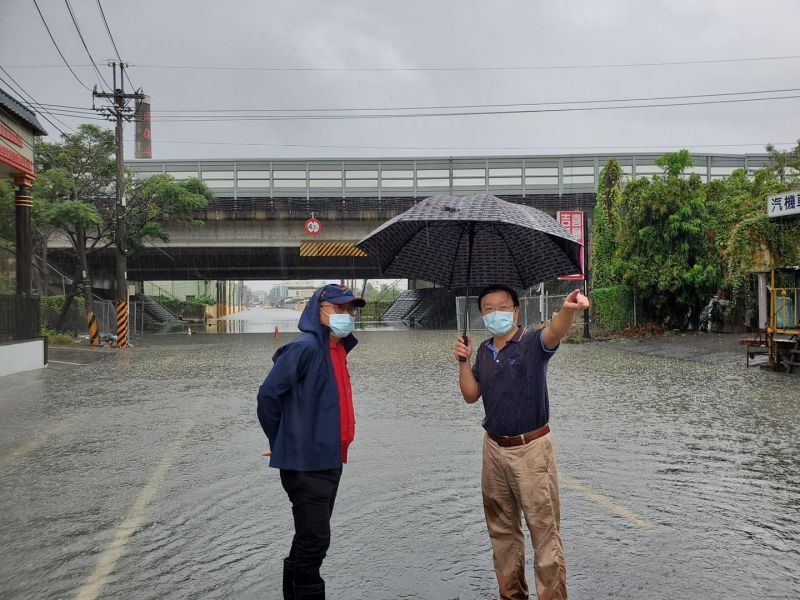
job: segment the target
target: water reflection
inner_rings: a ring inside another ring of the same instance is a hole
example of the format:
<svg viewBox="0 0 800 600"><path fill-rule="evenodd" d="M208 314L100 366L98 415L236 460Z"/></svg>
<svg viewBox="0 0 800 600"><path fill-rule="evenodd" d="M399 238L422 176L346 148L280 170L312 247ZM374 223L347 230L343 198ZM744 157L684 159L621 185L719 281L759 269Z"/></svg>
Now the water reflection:
<svg viewBox="0 0 800 600"><path fill-rule="evenodd" d="M0 527L0 598L72 598L98 562L177 437L185 439L108 578L103 598L223 598L280 600L280 565L291 538L291 513L276 473L267 469L260 455L266 440L256 424L254 395L278 346L294 337L290 332L277 339L271 335L147 335L135 348L72 371L42 371L27 387L23 376L0 388L0 420L7 459L1 466ZM659 599L800 598L800 452L800 388L796 379L734 365L708 364L629 353L609 344L563 345L550 364L551 413L562 484L562 528L572 598ZM350 356L358 432L343 477L333 521L334 539L324 570L333 600L453 600L481 600L493 597L495 585L480 496L481 408L461 402L450 348L456 332L410 330L402 332L362 331L359 345ZM655 526L646 529L597 501L599 493Z"/></svg>

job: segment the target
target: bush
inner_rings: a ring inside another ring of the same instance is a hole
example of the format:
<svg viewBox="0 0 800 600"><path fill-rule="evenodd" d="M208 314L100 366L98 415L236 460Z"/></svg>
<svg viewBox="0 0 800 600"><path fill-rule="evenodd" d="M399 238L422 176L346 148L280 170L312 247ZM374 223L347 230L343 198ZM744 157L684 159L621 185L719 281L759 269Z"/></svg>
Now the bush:
<svg viewBox="0 0 800 600"><path fill-rule="evenodd" d="M41 336L48 338L48 344L53 345L59 345L70 344L75 341L75 333L71 331L61 334L50 328L42 325L41 330Z"/></svg>
<svg viewBox="0 0 800 600"><path fill-rule="evenodd" d="M203 319L205 316L206 303L186 302L168 298L160 295L159 300L164 307L178 317L182 316L191 319Z"/></svg>
<svg viewBox="0 0 800 600"><path fill-rule="evenodd" d="M627 287L619 285L593 289L592 297L595 313L595 321L602 327L611 331L620 331L626 328L632 320L631 295Z"/></svg>

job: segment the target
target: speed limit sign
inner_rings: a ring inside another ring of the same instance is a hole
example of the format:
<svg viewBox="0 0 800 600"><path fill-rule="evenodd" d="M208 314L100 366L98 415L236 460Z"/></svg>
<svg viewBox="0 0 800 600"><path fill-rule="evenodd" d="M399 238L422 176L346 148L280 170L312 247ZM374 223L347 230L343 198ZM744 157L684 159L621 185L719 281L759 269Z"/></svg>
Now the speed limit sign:
<svg viewBox="0 0 800 600"><path fill-rule="evenodd" d="M307 233L312 236L318 236L321 232L322 226L320 221L315 218L310 218L305 221L304 229Z"/></svg>

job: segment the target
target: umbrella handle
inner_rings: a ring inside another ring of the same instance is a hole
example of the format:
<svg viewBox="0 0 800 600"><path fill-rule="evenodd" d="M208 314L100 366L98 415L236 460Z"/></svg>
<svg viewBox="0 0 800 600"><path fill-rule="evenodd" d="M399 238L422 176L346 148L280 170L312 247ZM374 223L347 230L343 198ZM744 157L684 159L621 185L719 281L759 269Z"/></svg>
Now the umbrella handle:
<svg viewBox="0 0 800 600"><path fill-rule="evenodd" d="M467 336L465 334L461 339L464 344L468 346L469 341ZM462 356L458 357L458 362L465 362L467 361L466 357L461 357Z"/></svg>

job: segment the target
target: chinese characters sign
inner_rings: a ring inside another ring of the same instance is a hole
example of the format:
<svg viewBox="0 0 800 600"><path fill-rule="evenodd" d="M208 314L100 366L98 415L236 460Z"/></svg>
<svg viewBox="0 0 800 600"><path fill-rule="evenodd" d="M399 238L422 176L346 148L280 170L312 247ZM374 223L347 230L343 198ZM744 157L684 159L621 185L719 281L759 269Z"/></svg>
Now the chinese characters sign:
<svg viewBox="0 0 800 600"><path fill-rule="evenodd" d="M793 215L800 215L800 191L790 191L785 193L769 196L767 199L767 206L768 216L774 218Z"/></svg>
<svg viewBox="0 0 800 600"><path fill-rule="evenodd" d="M581 274L569 275L570 276L559 277L559 280L584 280L585 266L584 224L584 212L580 211L558 211L557 216L558 221L564 229L571 234L573 238L581 244Z"/></svg>
<svg viewBox="0 0 800 600"><path fill-rule="evenodd" d="M137 102L135 116L136 120L135 137L135 158L140 159L152 159L152 144L150 102L150 97L146 95L143 99Z"/></svg>

